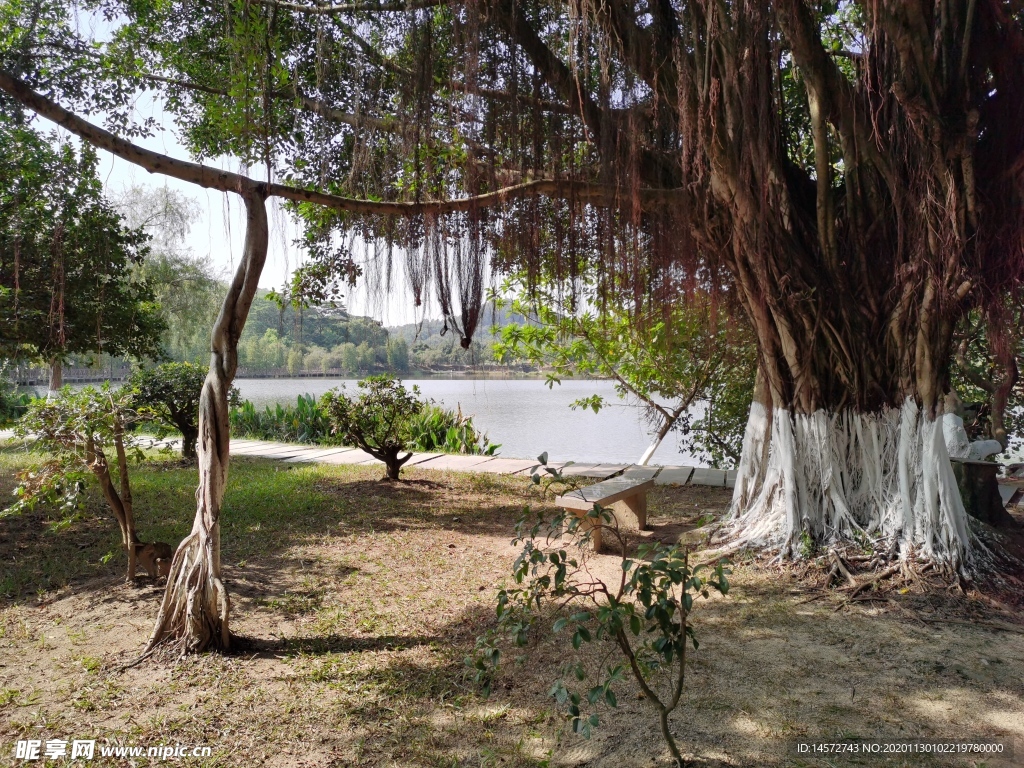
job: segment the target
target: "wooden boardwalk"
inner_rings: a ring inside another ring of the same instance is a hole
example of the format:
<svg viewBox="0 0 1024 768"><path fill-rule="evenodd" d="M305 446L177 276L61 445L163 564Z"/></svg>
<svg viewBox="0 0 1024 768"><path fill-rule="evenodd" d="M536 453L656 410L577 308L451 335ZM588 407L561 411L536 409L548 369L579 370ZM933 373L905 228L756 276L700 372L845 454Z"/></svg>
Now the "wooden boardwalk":
<svg viewBox="0 0 1024 768"><path fill-rule="evenodd" d="M624 464L569 463L552 463L560 468L565 475L580 476L602 480L619 475L639 479L653 479L656 485L701 485L732 488L735 482L735 472L701 467L677 466L640 466ZM365 465L381 463L358 448L336 447L319 447L244 439L231 439L231 454L283 460L287 462L302 463L355 464ZM537 464L536 460L516 459L500 457L430 453L414 453L406 467L444 471L481 472L511 475L527 475ZM172 439L165 444L175 444Z"/></svg>
<svg viewBox="0 0 1024 768"><path fill-rule="evenodd" d="M642 480L653 479L656 485L701 485L731 488L735 482L735 472L700 467L678 466L640 466L624 464L556 463L549 465L560 467L564 475L579 476L602 480L619 475ZM340 446L328 447L234 438L231 442L231 455L273 459L293 463L313 463L366 465L382 463L360 449ZM512 475L528 475L537 462L533 460L483 456L430 453L415 453L405 467L445 471L478 472ZM178 449L181 439L170 438L153 442ZM0 431L0 441L12 436L11 431Z"/></svg>

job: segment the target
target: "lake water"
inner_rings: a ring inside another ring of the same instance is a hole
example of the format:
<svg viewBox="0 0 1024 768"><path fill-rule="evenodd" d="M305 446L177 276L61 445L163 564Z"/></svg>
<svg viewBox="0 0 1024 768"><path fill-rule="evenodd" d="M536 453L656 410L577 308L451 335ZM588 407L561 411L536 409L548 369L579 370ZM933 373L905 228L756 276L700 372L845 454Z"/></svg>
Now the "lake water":
<svg viewBox="0 0 1024 768"><path fill-rule="evenodd" d="M428 379L403 381L406 386L418 385L423 395L451 409L460 406L464 414L473 416L475 426L486 433L491 441L500 444L499 456L533 459L546 450L551 461L633 463L639 459L651 442L642 417L642 409L617 397L612 382L568 380L549 389L542 380L485 379L465 380ZM242 396L260 407L277 403L293 405L300 394L318 395L345 383L351 391L356 381L336 379L303 378L298 379L239 379L235 382ZM652 464L695 465L694 458L678 451L674 435L668 435L651 460ZM599 412L569 409L570 402L594 394L601 394L610 404Z"/></svg>

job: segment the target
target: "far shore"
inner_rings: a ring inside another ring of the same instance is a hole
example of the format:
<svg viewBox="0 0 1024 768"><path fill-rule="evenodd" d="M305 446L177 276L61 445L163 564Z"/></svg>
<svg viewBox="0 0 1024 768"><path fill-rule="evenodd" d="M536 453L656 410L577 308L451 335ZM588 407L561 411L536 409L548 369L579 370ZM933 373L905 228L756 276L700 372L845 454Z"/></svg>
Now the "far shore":
<svg viewBox="0 0 1024 768"><path fill-rule="evenodd" d="M235 378L236 380L257 379L361 379L373 374L388 373L404 380L434 379L441 380L465 380L476 379L499 380L544 380L545 374L540 371L498 370L490 369L438 370L412 369L405 372L377 371L362 371L355 373L336 370L325 373L321 372L253 371L240 372ZM64 373L63 384L82 384L125 381L130 372L126 371L121 375L111 376L107 373L89 371L81 373ZM48 374L20 379L15 383L18 388L43 387L48 386ZM567 380L571 380L575 377L563 377Z"/></svg>

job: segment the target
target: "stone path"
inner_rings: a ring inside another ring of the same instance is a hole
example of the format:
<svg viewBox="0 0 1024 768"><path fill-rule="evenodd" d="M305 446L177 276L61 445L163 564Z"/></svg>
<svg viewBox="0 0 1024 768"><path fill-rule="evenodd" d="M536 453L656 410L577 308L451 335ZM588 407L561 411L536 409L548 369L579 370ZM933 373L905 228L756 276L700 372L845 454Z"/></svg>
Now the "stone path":
<svg viewBox="0 0 1024 768"><path fill-rule="evenodd" d="M602 480L618 475L641 480L654 479L656 485L702 485L732 488L735 482L735 472L698 467L678 466L639 466L623 464L568 463L549 464L561 469L565 476L580 476ZM296 444L235 438L231 440L231 455L274 459L292 463L314 463L366 465L381 463L360 449L345 447L319 447ZM538 463L534 460L468 455L457 455L433 453L415 453L406 465L424 469L477 472L513 475L527 475ZM180 439L171 438L154 442L176 448L180 447ZM0 440L12 437L10 431L0 431Z"/></svg>
<svg viewBox="0 0 1024 768"><path fill-rule="evenodd" d="M621 464L553 463L549 466L561 468L563 475L580 476L602 480L621 474L626 477L643 480L652 479L659 485L703 485L732 488L735 482L735 472L697 467L679 466L640 466ZM381 463L360 449L341 447L326 448L244 439L231 439L232 454L275 459L296 463L356 464L364 465ZM405 466L425 469L474 472L514 475L527 475L537 464L536 460L517 459L470 455L457 455L433 453L415 453ZM176 441L162 441L170 445Z"/></svg>

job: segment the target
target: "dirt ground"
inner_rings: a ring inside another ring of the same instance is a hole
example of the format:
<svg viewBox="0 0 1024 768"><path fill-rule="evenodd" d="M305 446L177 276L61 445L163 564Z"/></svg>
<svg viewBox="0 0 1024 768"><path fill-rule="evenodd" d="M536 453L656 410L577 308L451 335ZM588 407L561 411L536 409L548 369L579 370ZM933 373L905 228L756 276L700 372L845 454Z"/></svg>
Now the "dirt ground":
<svg viewBox="0 0 1024 768"><path fill-rule="evenodd" d="M96 504L67 530L52 533L33 516L0 520L0 554L7 590L0 607L0 764L28 764L13 757L17 739L98 739L101 744L210 746L212 756L167 761L184 765L277 766L593 766L623 768L670 765L654 715L632 684L619 686L618 709L601 711L602 723L590 741L572 735L548 691L573 652L564 635L543 637L523 651L510 650L491 697L484 699L466 676L464 662L478 635L494 624L494 592L510 580L512 526L525 503L545 508L526 480L411 470L405 483L381 483L374 468L299 466L244 458L235 461L224 516L224 559L237 643L232 654L154 659L119 673L144 645L162 592L154 583L125 586L119 556L102 564L113 526ZM700 603L693 615L701 647L692 655L683 706L673 715L673 731L693 766L1024 765L1024 628L980 596L909 591L849 604L778 566L739 560L728 596ZM1016 757L964 758L799 755L796 740L856 739L999 739L1016 750ZM725 512L729 497L724 488L658 488L650 495L651 537L702 539L695 522ZM172 500L154 469L135 482L141 529L183 535L191 520L188 487ZM94 765L149 765L155 758L100 758ZM255 501L253 483L274 472L273 492ZM614 573L619 560L604 554L594 564L601 573ZM600 643L583 647L592 662L611 649ZM0 491L6 496L12 484L10 468L0 469Z"/></svg>

